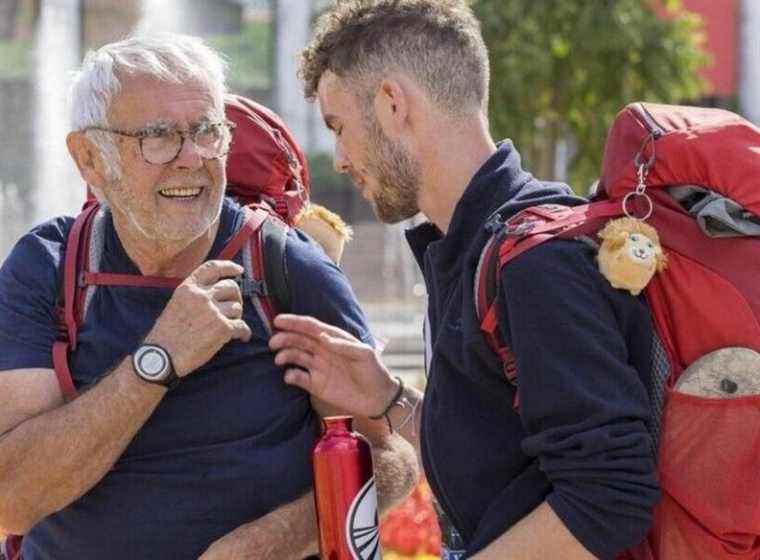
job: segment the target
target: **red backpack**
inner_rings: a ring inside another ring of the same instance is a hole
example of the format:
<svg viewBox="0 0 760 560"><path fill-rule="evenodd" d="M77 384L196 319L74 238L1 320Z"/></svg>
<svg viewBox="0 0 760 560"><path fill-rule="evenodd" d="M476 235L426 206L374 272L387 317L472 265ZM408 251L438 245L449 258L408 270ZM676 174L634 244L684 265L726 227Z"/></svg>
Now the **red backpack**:
<svg viewBox="0 0 760 560"><path fill-rule="evenodd" d="M228 95L225 99L226 117L236 125L227 162L227 193L244 206L247 215L244 225L220 253L217 259L230 259L242 251L245 271L240 283L243 296L250 299L257 313L269 331L274 315L291 307L284 257L287 232L297 214L308 203L309 175L305 157L289 130L277 115L261 105L240 96ZM59 299L59 335L53 346L53 362L58 381L67 402L77 395L69 367L69 353L77 349L77 333L84 320L89 303L97 286L177 287L184 279L108 273L99 269L103 246L104 211L89 190L86 202L68 234L63 267L63 279ZM0 559L19 560L22 536L10 535L4 544L0 541Z"/></svg>
<svg viewBox="0 0 760 560"><path fill-rule="evenodd" d="M593 202L579 207L541 206L524 210L500 225L484 248L475 281L477 307L482 331L492 349L500 356L506 376L515 383L518 377L514 357L499 336L495 306L501 267L523 252L554 238L593 238L609 219L633 214L656 228L669 262L667 269L654 275L644 292L652 313L656 334L654 377L653 411L662 411L653 437L659 439L658 472L663 498L655 508L653 526L645 542L618 557L627 560L731 560L760 558L760 476L756 475L760 444L760 393L741 394L722 358L751 355L750 370L742 373L752 386L760 383L760 373L754 353L760 351L760 225L760 130L739 116L723 110L636 103L619 113L607 140L599 189ZM723 209L730 208L738 221L724 220ZM685 388L696 380L701 389L696 392Z"/></svg>

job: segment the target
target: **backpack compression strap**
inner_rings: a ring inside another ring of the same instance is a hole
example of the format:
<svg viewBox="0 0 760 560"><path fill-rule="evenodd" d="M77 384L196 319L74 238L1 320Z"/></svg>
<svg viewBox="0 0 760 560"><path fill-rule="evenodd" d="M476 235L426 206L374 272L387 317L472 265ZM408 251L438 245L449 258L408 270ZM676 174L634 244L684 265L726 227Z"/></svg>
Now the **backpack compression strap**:
<svg viewBox="0 0 760 560"><path fill-rule="evenodd" d="M481 330L487 343L502 363L504 375L510 383L517 384L517 372L515 356L503 339L499 330L496 300L500 292L501 270L507 263L524 252L556 237L575 237L599 230L606 219L624 214L620 202L605 201L576 207L556 205L542 205L526 209L505 221L497 212L485 226L492 234L481 253L474 280L474 299ZM516 395L515 408L519 404Z"/></svg>
<svg viewBox="0 0 760 560"><path fill-rule="evenodd" d="M289 226L275 215L267 213L267 218L254 236L250 237L243 252L243 263L245 271L241 286L242 295L249 297L254 308L267 332L271 334L273 327L273 321L277 313L289 311L291 307L285 256L285 250Z"/></svg>
<svg viewBox="0 0 760 560"><path fill-rule="evenodd" d="M19 535L8 535L4 543L0 542L0 559L7 558L7 560L21 560L21 545L23 537Z"/></svg>
<svg viewBox="0 0 760 560"><path fill-rule="evenodd" d="M65 399L69 401L76 397L77 393L69 366L69 352L75 350L77 345L77 330L84 320L86 290L88 286L115 286L175 288L184 280L179 278L173 278L111 273L91 272L88 257L94 220L99 208L99 204L91 204L78 216L68 236L64 263L63 294L63 303L59 311L59 335L53 346L53 362L58 382ZM231 259L244 247L249 239L258 239L263 225L270 215L267 211L259 208L245 208L246 218L244 224L220 254L219 259ZM260 242L253 245L260 246Z"/></svg>
<svg viewBox="0 0 760 560"><path fill-rule="evenodd" d="M62 293L57 312L59 321L57 338L53 345L52 354L54 368L59 385L66 401L72 400L77 394L69 368L68 359L69 349L76 349L77 341L78 314L76 308L79 276L78 272L84 266L82 254L86 253L83 249L90 232L93 220L98 210L98 204L93 204L86 207L77 217L68 235L64 261Z"/></svg>

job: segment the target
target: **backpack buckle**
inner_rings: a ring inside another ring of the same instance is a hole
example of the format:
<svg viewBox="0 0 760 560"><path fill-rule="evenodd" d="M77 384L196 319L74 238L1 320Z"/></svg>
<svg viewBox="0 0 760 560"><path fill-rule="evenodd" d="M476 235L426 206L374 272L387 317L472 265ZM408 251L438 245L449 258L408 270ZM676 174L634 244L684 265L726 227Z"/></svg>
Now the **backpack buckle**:
<svg viewBox="0 0 760 560"><path fill-rule="evenodd" d="M248 297L256 296L261 297L267 297L268 295L264 281L252 279L244 276L235 277L235 282L239 287L243 296Z"/></svg>
<svg viewBox="0 0 760 560"><path fill-rule="evenodd" d="M504 231L504 237L522 237L528 234L535 228L536 224L536 220L525 220L515 224L507 224Z"/></svg>
<svg viewBox="0 0 760 560"><path fill-rule="evenodd" d="M497 212L492 217L488 219L484 226L487 232L493 235L498 233L503 230L506 226L502 218L501 214Z"/></svg>
<svg viewBox="0 0 760 560"><path fill-rule="evenodd" d="M522 237L528 234L533 230L537 223L535 219L525 218L523 212L516 214L516 215L505 222L500 213L496 213L486 222L484 227L491 235L495 235L502 239L508 237Z"/></svg>

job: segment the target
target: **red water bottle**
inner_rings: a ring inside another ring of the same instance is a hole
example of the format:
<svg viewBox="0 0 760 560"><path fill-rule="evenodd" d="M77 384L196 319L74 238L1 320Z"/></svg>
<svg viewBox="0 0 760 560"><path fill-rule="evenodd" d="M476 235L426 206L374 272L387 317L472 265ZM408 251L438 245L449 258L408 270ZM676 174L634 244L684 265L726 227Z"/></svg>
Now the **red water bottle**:
<svg viewBox="0 0 760 560"><path fill-rule="evenodd" d="M379 540L377 501L370 446L361 435L352 431L352 416L337 416L324 419L324 432L313 450L313 459L315 498L319 531L321 560L381 560L382 556Z"/></svg>

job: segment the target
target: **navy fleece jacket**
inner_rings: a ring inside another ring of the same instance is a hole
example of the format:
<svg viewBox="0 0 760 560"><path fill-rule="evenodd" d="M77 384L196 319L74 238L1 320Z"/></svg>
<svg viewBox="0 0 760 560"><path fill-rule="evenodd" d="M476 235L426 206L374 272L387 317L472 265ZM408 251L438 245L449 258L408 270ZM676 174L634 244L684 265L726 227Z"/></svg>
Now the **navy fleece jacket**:
<svg viewBox="0 0 760 560"><path fill-rule="evenodd" d="M474 178L456 207L448 233L444 237L429 223L408 232L408 240L424 272L429 296L427 339L429 344L428 371L421 435L424 467L435 495L465 540L468 556L479 551L546 500L580 543L599 558L608 559L643 539L651 523L651 510L659 496L649 431L650 416L648 399L653 331L649 312L644 302L612 287L597 270L593 248L579 241L551 241L519 256L502 270L502 290L498 297L500 329L517 358L520 403L519 413L512 408L516 389L505 381L500 363L486 344L475 315L473 281L479 255L489 235L483 225L496 210L505 218L528 206L550 202L571 205L584 203L564 185L540 182L521 169L519 155L510 142L505 142Z"/></svg>

